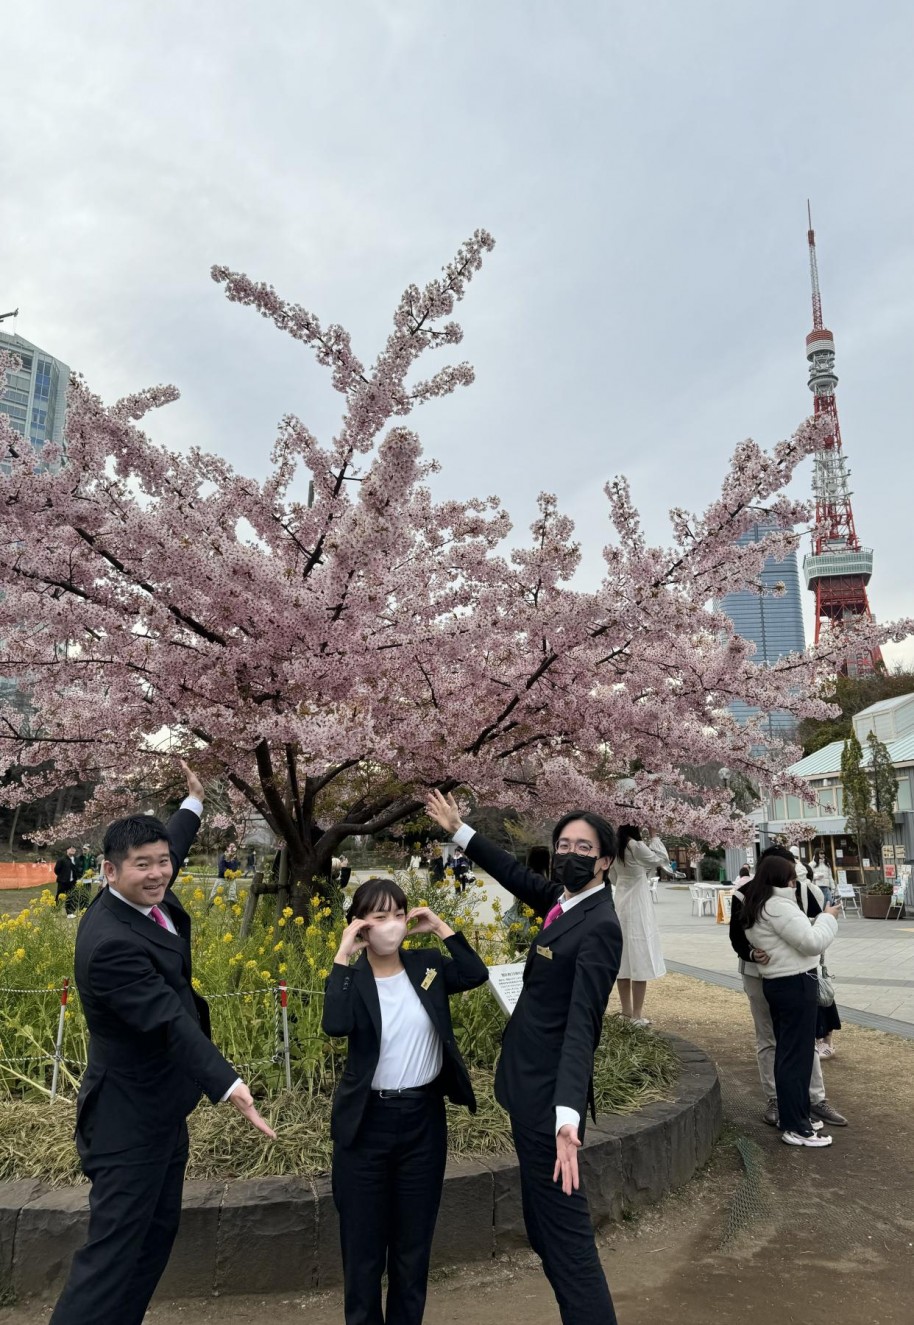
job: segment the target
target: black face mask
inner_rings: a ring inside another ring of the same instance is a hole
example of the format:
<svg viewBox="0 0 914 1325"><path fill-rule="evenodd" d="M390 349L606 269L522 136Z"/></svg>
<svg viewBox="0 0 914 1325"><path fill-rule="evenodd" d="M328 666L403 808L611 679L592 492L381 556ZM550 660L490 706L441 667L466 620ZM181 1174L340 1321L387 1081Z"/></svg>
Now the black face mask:
<svg viewBox="0 0 914 1325"><path fill-rule="evenodd" d="M575 894L595 881L594 868L597 860L593 857L579 856L572 852L553 855L551 880L561 885L569 894Z"/></svg>

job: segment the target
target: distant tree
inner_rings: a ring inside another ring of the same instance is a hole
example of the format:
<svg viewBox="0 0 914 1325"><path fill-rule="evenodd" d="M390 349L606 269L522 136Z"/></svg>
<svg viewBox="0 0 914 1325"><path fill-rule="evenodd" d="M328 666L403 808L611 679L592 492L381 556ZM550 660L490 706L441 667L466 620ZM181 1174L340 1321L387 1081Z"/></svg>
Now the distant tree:
<svg viewBox="0 0 914 1325"><path fill-rule="evenodd" d="M880 860L883 837L892 827L892 815L874 805L874 785L869 771L864 767L862 745L853 730L846 741L842 752L841 775L847 831L857 842L861 873L863 881L863 858L869 856ZM879 793L885 798L886 788L884 773ZM892 802L894 802L895 784L893 775Z"/></svg>
<svg viewBox="0 0 914 1325"><path fill-rule="evenodd" d="M914 692L914 669L900 667L890 674L885 672L866 677L837 676L828 682L821 692L821 698L830 704L838 705L840 712L824 719L806 718L798 725L797 738L806 756L835 741L845 741L851 733L853 716L873 704Z"/></svg>
<svg viewBox="0 0 914 1325"><path fill-rule="evenodd" d="M897 798L897 775L887 746L870 731L867 739L870 750L870 774L872 779L874 811L884 819L885 832L890 832L893 825L894 808Z"/></svg>

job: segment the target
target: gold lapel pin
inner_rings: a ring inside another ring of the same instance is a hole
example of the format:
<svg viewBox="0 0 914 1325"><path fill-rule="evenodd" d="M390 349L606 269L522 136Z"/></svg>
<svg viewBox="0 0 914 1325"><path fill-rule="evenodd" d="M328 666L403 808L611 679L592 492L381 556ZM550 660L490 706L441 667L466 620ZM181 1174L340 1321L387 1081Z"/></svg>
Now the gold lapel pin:
<svg viewBox="0 0 914 1325"><path fill-rule="evenodd" d="M437 970L434 968L427 968L426 971L425 977L421 984L421 988L426 991L429 989L437 974Z"/></svg>

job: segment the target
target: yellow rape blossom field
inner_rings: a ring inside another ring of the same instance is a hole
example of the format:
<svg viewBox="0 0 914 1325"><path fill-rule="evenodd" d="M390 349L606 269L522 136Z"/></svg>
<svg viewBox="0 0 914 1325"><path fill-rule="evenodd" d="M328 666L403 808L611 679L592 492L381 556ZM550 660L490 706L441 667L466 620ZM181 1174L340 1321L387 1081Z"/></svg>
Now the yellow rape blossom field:
<svg viewBox="0 0 914 1325"><path fill-rule="evenodd" d="M210 1001L214 1041L250 1084L279 1135L272 1147L231 1110L202 1103L191 1118L192 1150L189 1172L196 1177L320 1172L330 1165L329 1102L345 1056L345 1042L330 1041L320 1030L323 989L345 921L342 899L313 898L306 919L287 908L277 915L272 899L261 899L250 934L240 937L246 890L232 900L222 886L209 903L209 891L189 875L180 875L174 889L193 920L193 986ZM72 976L74 942L79 921L68 920L46 890L16 914L0 915L0 1127L6 1144L0 1154L0 1179L34 1176L69 1183L80 1178L69 1120L87 1052L87 1033L77 991L72 987L65 1016L58 1097L52 1104L50 1094L62 981ZM511 1147L507 1120L492 1096L492 1077L505 1018L485 986L451 1000L455 1032L474 1082L479 1108L475 1118L465 1110L450 1110L450 1145L454 1154L505 1152ZM594 1076L598 1109L625 1113L665 1094L675 1076L675 1059L664 1041L610 1017L606 1022ZM489 964L519 959L525 924L478 923L479 887L456 894L449 879L435 886L411 871L395 875L413 905L428 905L466 936ZM279 982L286 981L292 1089L285 1088ZM437 941L418 935L406 944L424 947Z"/></svg>

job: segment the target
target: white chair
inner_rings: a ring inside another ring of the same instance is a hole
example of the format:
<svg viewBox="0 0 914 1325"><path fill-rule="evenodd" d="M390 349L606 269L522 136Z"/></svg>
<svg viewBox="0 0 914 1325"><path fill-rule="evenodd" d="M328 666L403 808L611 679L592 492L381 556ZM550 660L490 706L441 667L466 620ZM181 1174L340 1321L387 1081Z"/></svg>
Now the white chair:
<svg viewBox="0 0 914 1325"><path fill-rule="evenodd" d="M689 891L692 902L692 914L702 916L706 914L713 915L716 904L716 900L712 892L695 884L689 884Z"/></svg>
<svg viewBox="0 0 914 1325"><path fill-rule="evenodd" d="M862 918L862 912L859 901L859 893L857 889L852 886L848 886L847 891L842 893L839 889L838 895L833 899L841 904L841 911L839 915L839 919L847 919L846 913L848 909L855 911L859 919Z"/></svg>

